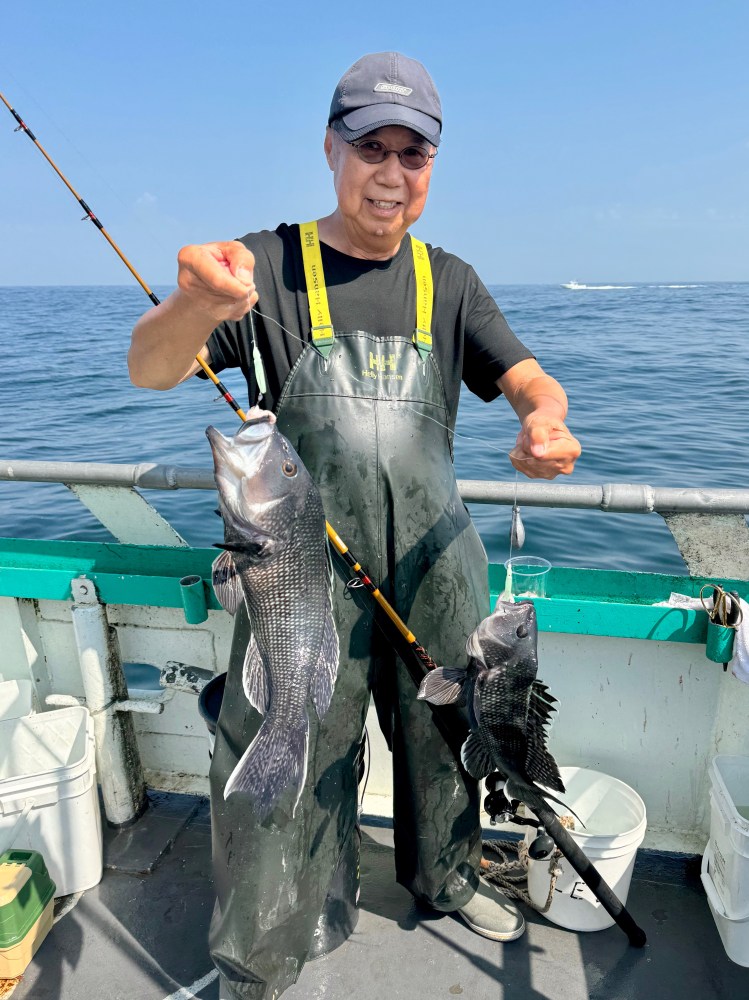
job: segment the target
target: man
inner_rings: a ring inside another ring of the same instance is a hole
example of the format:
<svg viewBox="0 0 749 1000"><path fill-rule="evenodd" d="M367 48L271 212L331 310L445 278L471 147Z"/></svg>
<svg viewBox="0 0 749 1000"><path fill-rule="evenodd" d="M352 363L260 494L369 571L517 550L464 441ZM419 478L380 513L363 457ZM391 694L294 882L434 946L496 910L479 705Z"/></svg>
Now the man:
<svg viewBox="0 0 749 1000"><path fill-rule="evenodd" d="M465 639L489 610L485 553L455 486L451 445L461 380L488 402L503 392L521 421L511 463L533 479L571 472L581 447L565 426L565 393L513 335L493 300L469 266L438 248L426 247L407 233L423 211L440 139L442 110L434 84L422 65L395 52L364 56L341 79L334 94L324 146L337 197L336 209L317 223L287 226L228 242L186 247L179 254L178 290L135 326L129 360L134 383L164 390L198 372L197 353L215 368L242 367L253 403L258 395L257 347L268 371L265 399L321 489L327 516L437 661L465 665ZM298 978L333 874L356 825L358 753L370 692L393 755L396 877L423 903L461 916L476 932L503 942L518 938L525 927L517 909L478 877L481 848L478 787L455 761L392 647L374 623L370 608L352 599L343 574L335 581L334 610L342 656L333 701L322 724L311 714L309 771L295 817L283 803L260 825L243 795L222 796L226 781L261 721L242 693L241 669L248 638L246 616L239 614L211 772L214 863L218 901L211 932L212 954L222 976L222 998L274 998Z"/></svg>

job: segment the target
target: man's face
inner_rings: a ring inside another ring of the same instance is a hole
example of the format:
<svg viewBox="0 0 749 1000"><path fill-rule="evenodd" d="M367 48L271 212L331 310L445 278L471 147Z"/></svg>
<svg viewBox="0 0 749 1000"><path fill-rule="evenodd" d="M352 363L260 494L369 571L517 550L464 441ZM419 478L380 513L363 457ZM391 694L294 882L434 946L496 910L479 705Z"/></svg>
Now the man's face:
<svg viewBox="0 0 749 1000"><path fill-rule="evenodd" d="M423 168L414 170L403 167L394 152L379 164L370 164L361 160L357 151L328 127L325 142L326 157L333 173L339 211L354 236L368 245L377 245L381 239L384 250L401 240L410 225L420 217L426 201L434 161L430 159ZM435 151L424 138L403 126L388 126L376 130L359 140L377 139L388 149L398 152L410 146L418 145L428 152Z"/></svg>

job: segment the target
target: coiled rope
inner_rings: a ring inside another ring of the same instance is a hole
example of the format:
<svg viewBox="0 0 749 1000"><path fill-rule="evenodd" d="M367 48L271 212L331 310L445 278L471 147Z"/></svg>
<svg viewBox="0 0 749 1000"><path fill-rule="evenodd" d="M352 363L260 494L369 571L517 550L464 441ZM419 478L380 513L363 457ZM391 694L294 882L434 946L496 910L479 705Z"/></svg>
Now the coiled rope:
<svg viewBox="0 0 749 1000"><path fill-rule="evenodd" d="M528 846L524 840L517 841L497 840L483 840L483 848L494 853L502 860L494 861L484 858L481 864L481 874L500 888L505 895L523 902L541 914L547 913L551 905L557 881L563 872L557 860L563 856L557 848L549 858L548 872L550 877L549 890L545 904L541 907L534 903L527 891L527 876L529 864Z"/></svg>

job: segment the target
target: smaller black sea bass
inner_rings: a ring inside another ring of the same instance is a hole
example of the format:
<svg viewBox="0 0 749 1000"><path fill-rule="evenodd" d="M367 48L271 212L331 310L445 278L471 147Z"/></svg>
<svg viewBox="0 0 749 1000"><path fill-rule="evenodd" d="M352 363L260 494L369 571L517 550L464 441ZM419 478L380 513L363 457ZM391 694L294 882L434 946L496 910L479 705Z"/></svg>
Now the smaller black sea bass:
<svg viewBox="0 0 749 1000"><path fill-rule="evenodd" d="M537 626L535 608L529 600L513 603L499 600L493 613L482 621L467 640L466 650L470 658L467 670L456 668L438 668L423 678L418 697L434 704L448 704L465 696L472 730L461 750L462 765L474 778L481 779L496 770L508 780L508 791L516 798L526 800L526 791L554 798L535 784L541 784L561 792L565 790L557 764L546 747L546 731L555 701L544 684L537 680Z"/></svg>
<svg viewBox="0 0 749 1000"><path fill-rule="evenodd" d="M224 551L213 565L213 587L222 605L233 614L245 600L252 632L243 667L243 686L249 702L265 717L260 729L226 783L224 798L237 791L250 794L261 819L269 814L283 790L290 786L295 792L294 811L299 800L307 773L309 723L308 698L322 719L331 703L338 668L339 646L331 608L332 571L326 536L325 520L320 493L288 440L278 431L273 414L254 408L236 435L228 439L211 426L206 432L213 451L215 475L225 529Z"/></svg>

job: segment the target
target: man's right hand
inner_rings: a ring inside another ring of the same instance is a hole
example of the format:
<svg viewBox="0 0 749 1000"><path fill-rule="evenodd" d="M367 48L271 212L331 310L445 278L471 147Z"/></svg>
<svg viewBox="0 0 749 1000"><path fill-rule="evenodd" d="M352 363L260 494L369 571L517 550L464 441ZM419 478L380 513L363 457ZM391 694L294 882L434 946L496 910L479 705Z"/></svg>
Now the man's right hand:
<svg viewBox="0 0 749 1000"><path fill-rule="evenodd" d="M182 295L189 299L191 307L209 316L215 325L226 320L240 320L259 299L254 282L255 256L239 241L228 241L186 246L178 253L178 286Z"/></svg>
<svg viewBox="0 0 749 1000"><path fill-rule="evenodd" d="M186 246L178 253L178 289L157 306L153 307L138 320L133 331L128 359L131 380L136 385L156 389L167 389L192 376L198 369L197 354L209 361L209 352L205 346L213 330L223 321L241 319L259 299L254 284L254 255L238 240Z"/></svg>

